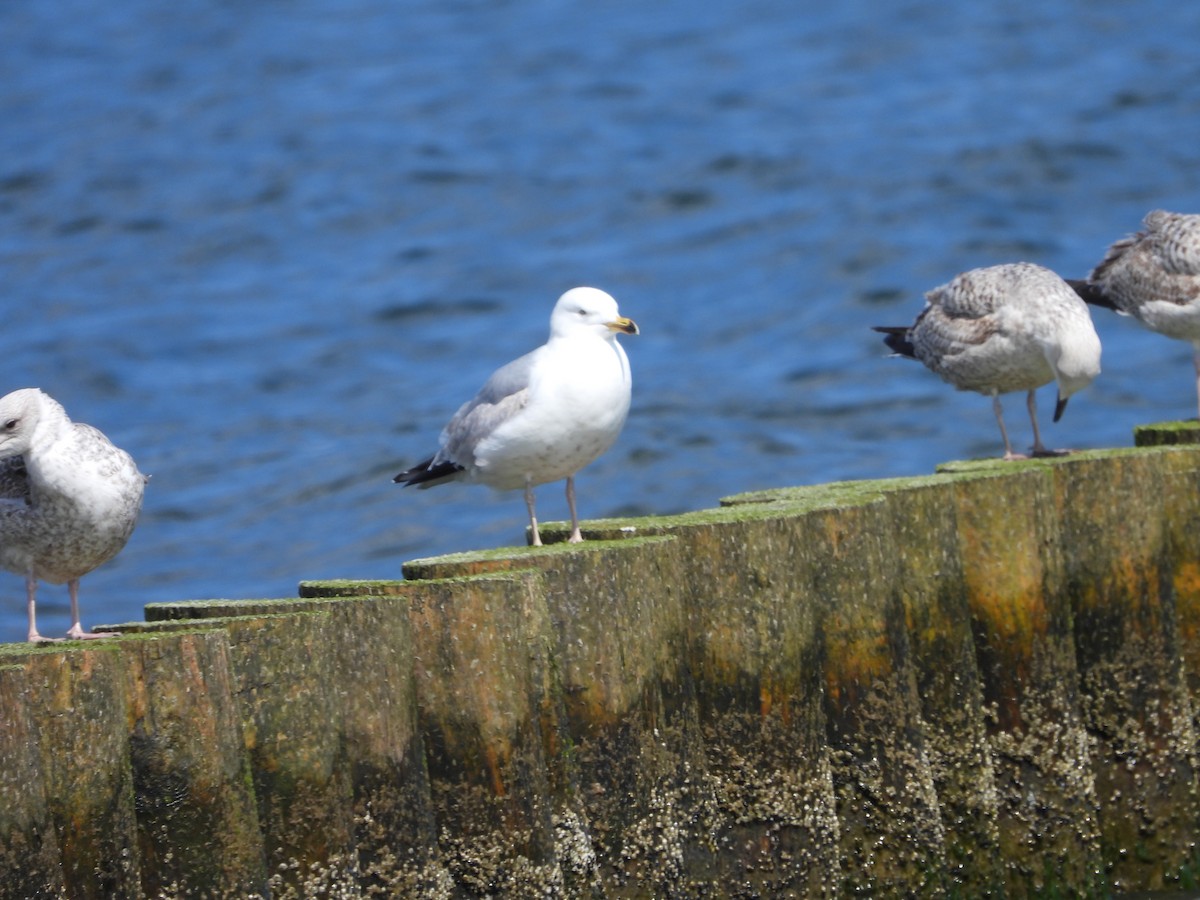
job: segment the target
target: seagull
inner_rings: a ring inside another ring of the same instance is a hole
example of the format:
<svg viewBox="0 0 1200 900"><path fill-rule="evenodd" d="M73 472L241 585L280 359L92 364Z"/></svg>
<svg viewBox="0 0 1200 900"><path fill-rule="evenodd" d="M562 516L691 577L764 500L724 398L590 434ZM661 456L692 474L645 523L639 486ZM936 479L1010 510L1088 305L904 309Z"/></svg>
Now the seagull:
<svg viewBox="0 0 1200 900"><path fill-rule="evenodd" d="M38 633L35 612L37 580L69 585L72 623L66 637L73 639L101 638L107 635L84 631L80 621L78 591L80 578L116 555L128 541L140 514L146 477L141 474L129 454L113 445L102 432L92 426L71 421L61 405L36 387L14 391L0 398L0 567L26 577L29 642L52 641Z"/></svg>
<svg viewBox="0 0 1200 900"><path fill-rule="evenodd" d="M640 333L635 321L619 315L617 302L603 290L578 286L560 296L550 316L550 337L544 345L496 370L472 400L463 404L441 432L440 447L433 456L393 477L394 482L426 488L453 480L485 484L500 490L523 489L531 527L531 545L541 546L534 500L533 486L565 478L572 527L570 543L582 541L575 500L574 475L613 445L625 422L631 401L631 375L628 359L616 335Z"/></svg>
<svg viewBox="0 0 1200 900"><path fill-rule="evenodd" d="M1133 317L1149 329L1171 338L1189 341L1193 344L1198 401L1200 397L1200 215L1173 213L1156 209L1145 216L1144 230L1119 240L1111 245L1102 261L1092 271L1088 279L1067 281L1086 302Z"/></svg>
<svg viewBox="0 0 1200 900"><path fill-rule="evenodd" d="M1066 451L1048 451L1041 440L1036 417L1035 389L1054 380L1059 387L1054 422L1061 418L1069 397L1092 381L1100 372L1101 345L1085 304L1057 274L1033 263L1012 263L967 271L926 294L927 304L910 327L874 327L887 336L883 340L896 355L917 359L956 388L992 396L994 410L1004 443L1006 460L1026 458L1013 452L1003 420L999 394L1021 390L1028 391L1027 405L1033 428L1033 456L1056 455Z"/></svg>

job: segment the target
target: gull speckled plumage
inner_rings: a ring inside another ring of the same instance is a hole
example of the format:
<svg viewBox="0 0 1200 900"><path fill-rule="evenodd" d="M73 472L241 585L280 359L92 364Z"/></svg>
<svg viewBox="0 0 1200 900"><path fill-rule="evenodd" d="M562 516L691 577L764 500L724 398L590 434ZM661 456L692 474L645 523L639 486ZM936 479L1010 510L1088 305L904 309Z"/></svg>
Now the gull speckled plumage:
<svg viewBox="0 0 1200 900"><path fill-rule="evenodd" d="M617 302L602 290L581 286L563 293L552 310L548 343L496 370L473 399L462 405L442 431L439 450L433 456L395 476L394 482L426 488L453 480L481 483L502 490L523 488L531 527L531 544L541 545L534 503L533 486L564 478L572 524L571 543L582 540L575 502L574 475L613 445L625 422L631 401L631 375L627 356L616 338L618 333L639 334L635 322L619 315Z"/></svg>
<svg viewBox="0 0 1200 900"><path fill-rule="evenodd" d="M117 554L126 544L136 524L141 508L146 477L141 474L129 454L113 445L96 427L71 421L60 404L36 388L16 390L0 399L0 567L26 577L30 641L44 641L36 626L35 608L37 580L69 584L72 624L66 636L76 639L106 636L85 631L81 625L78 606L79 579Z"/></svg>
<svg viewBox="0 0 1200 900"><path fill-rule="evenodd" d="M885 342L897 355L917 359L956 388L990 395L1005 447L1005 459L1022 458L1013 451L1003 421L999 395L1014 391L1028 391L1027 404L1033 428L1033 455L1055 454L1042 444L1036 418L1035 389L1055 380L1059 388L1054 421L1062 417L1068 398L1099 375L1101 347L1086 306L1064 280L1048 269L1031 263L1012 263L967 271L926 294L926 306L911 326L875 328L886 335Z"/></svg>
<svg viewBox="0 0 1200 900"><path fill-rule="evenodd" d="M1151 330L1168 337L1191 342L1197 381L1197 395L1200 402L1200 215L1173 213L1156 209L1145 216L1144 230L1121 239L1111 245L1104 258L1093 270L1087 279L1068 282L1089 304L1108 308L1132 317Z"/></svg>

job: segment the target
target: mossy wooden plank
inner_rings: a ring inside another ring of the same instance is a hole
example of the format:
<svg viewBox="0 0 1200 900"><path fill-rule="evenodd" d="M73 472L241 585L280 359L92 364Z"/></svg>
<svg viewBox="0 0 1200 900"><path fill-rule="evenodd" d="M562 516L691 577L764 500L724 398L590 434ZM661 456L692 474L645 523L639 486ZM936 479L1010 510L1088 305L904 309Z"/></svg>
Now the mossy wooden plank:
<svg viewBox="0 0 1200 900"><path fill-rule="evenodd" d="M1157 495L1148 499L1160 513L1164 529L1171 589L1174 599L1179 648L1194 718L1194 729L1200 734L1200 661L1200 547L1196 538L1200 533L1200 448L1187 451L1177 451L1161 456L1159 464L1162 482Z"/></svg>
<svg viewBox="0 0 1200 900"><path fill-rule="evenodd" d="M749 613L763 624L797 609L806 622L807 656L763 632L763 655L749 660L723 641L744 634L744 617L757 601L737 599L747 547L755 567L776 566L790 573L786 555L772 557L776 544L763 535L731 534L723 528L692 525L675 537L549 547L540 552L472 554L419 562L407 574L443 576L535 565L544 573L546 600L555 629L555 663L570 728L547 757L562 760L558 748L569 747L569 768L583 788L587 819L597 824L595 847L607 890L614 896L686 892L733 878L763 886L836 885L836 841L828 839L816 851L810 838L833 822L832 788L826 756L805 751L824 745L812 646L811 617L790 593L774 591L769 609ZM756 762L790 760L776 779L750 777ZM712 639L708 650L696 653L698 634ZM740 707L741 690L754 698L750 712ZM797 741L796 723L808 723L805 742Z"/></svg>
<svg viewBox="0 0 1200 900"><path fill-rule="evenodd" d="M332 626L328 612L313 612L288 616L231 619L224 624L230 641L230 659L242 712L245 741L250 758L258 814L269 871L292 885L311 879L352 877L353 830L349 773L339 763L339 736L342 707L336 690L341 676L334 664Z"/></svg>
<svg viewBox="0 0 1200 900"><path fill-rule="evenodd" d="M905 613L924 728L923 736L945 842L944 869L929 876L946 894L962 896L1000 895L1005 879L1000 856L996 783L982 692L959 548L954 485L946 480L929 480L886 493L891 530L883 535L895 572L883 580L901 599Z"/></svg>
<svg viewBox="0 0 1200 900"><path fill-rule="evenodd" d="M28 688L27 699L35 719L47 800L62 861L62 878L66 894L73 898L141 897L139 847L129 746L125 662L119 642L66 643L30 650L24 660Z"/></svg>
<svg viewBox="0 0 1200 900"><path fill-rule="evenodd" d="M984 697L990 718L990 739L998 791L1000 855L1006 864L1006 882L1017 892L1094 888L1103 870L1095 810L1098 802L1091 768L1090 743L1081 708L1062 543L1057 514L1053 472L1050 466L1026 465L1013 470L991 469L992 473L955 482L956 517L964 579Z"/></svg>
<svg viewBox="0 0 1200 900"><path fill-rule="evenodd" d="M122 641L128 697L127 713L140 850L142 887L149 898L178 892L188 896L266 896L268 879L238 707L228 660L228 645L224 631L209 630Z"/></svg>
<svg viewBox="0 0 1200 900"><path fill-rule="evenodd" d="M398 596L407 596L411 585L402 580L360 580L338 579L340 580L300 581L298 591L300 598L313 597Z"/></svg>
<svg viewBox="0 0 1200 900"><path fill-rule="evenodd" d="M322 609L321 605L302 598L257 598L253 599L224 599L190 600L151 603L145 605L146 623L157 624L175 621L191 621L209 619L260 616L285 615ZM119 630L137 630L138 623L130 623L129 627Z"/></svg>
<svg viewBox="0 0 1200 900"><path fill-rule="evenodd" d="M1136 426L1134 430L1134 442L1136 447L1147 447L1200 444L1200 421L1194 419L1159 423Z"/></svg>
<svg viewBox="0 0 1200 900"><path fill-rule="evenodd" d="M705 777L711 798L712 883L743 886L749 896L838 896L841 888L837 811L822 695L820 619L822 608L813 589L810 540L802 519L786 515L747 518L730 524L690 524L675 530L688 641L688 665L698 698L706 768L689 773L693 781Z"/></svg>
<svg viewBox="0 0 1200 900"><path fill-rule="evenodd" d="M823 669L828 734L837 800L844 891L890 895L904 890L927 891L944 867L944 835L924 740L914 664L901 594L888 588L898 577L892 548L884 543L890 527L886 503L877 502L835 511L820 510L807 514L814 594L822 603Z"/></svg>
<svg viewBox="0 0 1200 900"><path fill-rule="evenodd" d="M1103 461L1084 460L1055 470L1067 576L1067 592L1073 602L1076 653L1086 725L1094 739L1092 757L1098 795L1102 846L1112 887L1121 890L1163 889L1192 855L1190 845L1200 811L1197 800L1196 737L1181 654L1167 524L1156 505L1164 493L1164 458L1143 455ZM1200 496L1190 490L1192 508L1200 504Z"/></svg>
<svg viewBox="0 0 1200 900"><path fill-rule="evenodd" d="M408 621L402 606L388 599L362 598L317 604L320 610L260 618L235 618L223 623L229 637L261 825L274 894L302 896L354 883L403 892L442 878L434 857L433 825L416 727Z"/></svg>
<svg viewBox="0 0 1200 900"><path fill-rule="evenodd" d="M520 896L573 894L592 877L592 855L586 830L577 831L571 846L559 846L557 823L573 822L573 810L551 794L544 732L558 729L549 656L552 638L539 577L529 573L520 577L465 579L417 583L409 594L415 683L433 801L440 830L440 856L459 891L472 895L499 893ZM563 858L574 852L573 862Z"/></svg>
<svg viewBox="0 0 1200 900"><path fill-rule="evenodd" d="M339 759L349 772L358 889L388 896L439 896L448 877L438 857L436 824L418 714L417 680L414 665L415 651L407 598L388 595L339 599L329 606L334 671L338 678L330 687L340 708Z"/></svg>
<svg viewBox="0 0 1200 900"><path fill-rule="evenodd" d="M64 894L63 865L47 795L40 754L40 740L37 733L24 666L0 665L0 762L0 898L7 900L25 900L36 897L56 897Z"/></svg>
<svg viewBox="0 0 1200 900"><path fill-rule="evenodd" d="M572 744L562 741L560 694L548 663L553 641L544 606L544 585L539 572L500 566L500 573L430 580L383 582L303 582L299 590L306 597L334 598L359 593L402 599L414 640L410 657L428 768L429 789L442 842L440 853L448 880L462 891L544 889L582 896L594 876L594 854L574 786L565 775L564 763Z"/></svg>
<svg viewBox="0 0 1200 900"><path fill-rule="evenodd" d="M705 770L694 688L686 663L684 600L677 543L668 537L580 545L575 552L546 553L538 562L543 566L547 610L554 627L555 664L566 718L558 740L572 742L573 776L589 788L581 793L588 822L601 823L594 833L599 869L613 896L625 896L632 887L664 896L689 890L688 884L707 880L713 857L706 837L711 799L701 775ZM687 772L696 772L697 779L688 784Z"/></svg>
<svg viewBox="0 0 1200 900"><path fill-rule="evenodd" d="M437 889L447 878L437 859L436 837L421 738L417 725L407 598L385 590L380 596L317 595L303 599L191 602L156 605L157 620L126 630L170 633L199 625L229 630L240 696L246 713L246 733L267 843L275 847L270 887L276 896L306 896L310 893L343 889L381 891L399 896ZM292 680L297 668L288 648L300 647L308 675L300 684ZM276 677L281 666L289 678ZM412 584L397 583L411 593Z"/></svg>

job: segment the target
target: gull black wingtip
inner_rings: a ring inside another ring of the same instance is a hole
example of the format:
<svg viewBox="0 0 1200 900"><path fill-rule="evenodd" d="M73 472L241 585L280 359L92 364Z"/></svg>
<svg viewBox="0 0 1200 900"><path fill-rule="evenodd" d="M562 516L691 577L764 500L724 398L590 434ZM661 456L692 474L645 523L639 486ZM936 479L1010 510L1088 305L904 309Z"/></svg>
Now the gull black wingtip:
<svg viewBox="0 0 1200 900"><path fill-rule="evenodd" d="M401 472L392 479L394 483L398 483L405 486L418 485L431 486L435 483L448 478L463 470L464 468L453 463L444 461L434 466L432 457L419 464Z"/></svg>

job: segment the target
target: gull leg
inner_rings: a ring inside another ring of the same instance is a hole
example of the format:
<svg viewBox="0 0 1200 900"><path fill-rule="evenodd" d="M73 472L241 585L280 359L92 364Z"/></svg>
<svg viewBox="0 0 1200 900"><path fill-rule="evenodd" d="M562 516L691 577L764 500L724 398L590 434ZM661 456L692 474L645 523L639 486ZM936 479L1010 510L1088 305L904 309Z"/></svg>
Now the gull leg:
<svg viewBox="0 0 1200 900"><path fill-rule="evenodd" d="M525 491L525 500L530 520L531 532L531 537L530 544L533 546L542 546L542 542L540 536L536 516L534 494L531 480L527 477Z"/></svg>
<svg viewBox="0 0 1200 900"><path fill-rule="evenodd" d="M583 541L576 509L576 501L574 483L574 475L566 477L566 497L570 511L572 528L571 534L569 538L569 543L579 543Z"/></svg>
<svg viewBox="0 0 1200 900"><path fill-rule="evenodd" d="M81 624L78 603L79 578L68 581L71 610L72 624L67 633L67 637L74 640L85 639L97 639L109 637L109 635L90 632L85 631Z"/></svg>
<svg viewBox="0 0 1200 900"><path fill-rule="evenodd" d="M1036 416L1036 405L1035 390L1029 390L1027 397L1027 408L1029 413L1033 431L1034 441L1032 452L1033 456L1045 455L1049 454L1041 439Z"/></svg>
<svg viewBox="0 0 1200 900"><path fill-rule="evenodd" d="M1005 453L1003 459L1008 460L1021 459L1025 458L1024 456L1013 452L1003 420L1001 404L998 393L993 392L993 408L1005 447Z"/></svg>
<svg viewBox="0 0 1200 900"><path fill-rule="evenodd" d="M1032 389L1028 395L1027 403L1033 428L1034 439L1033 456L1037 457L1042 456L1055 457L1068 455L1074 451L1067 449L1049 449L1043 445L1037 424L1035 395ZM1056 409L1055 422L1059 419L1067 401L1060 396Z"/></svg>
<svg viewBox="0 0 1200 900"><path fill-rule="evenodd" d="M28 641L37 643L57 641L61 639L48 638L41 636L36 627L35 606L37 582L31 574L26 576L28 621L29 625L27 637Z"/></svg>

